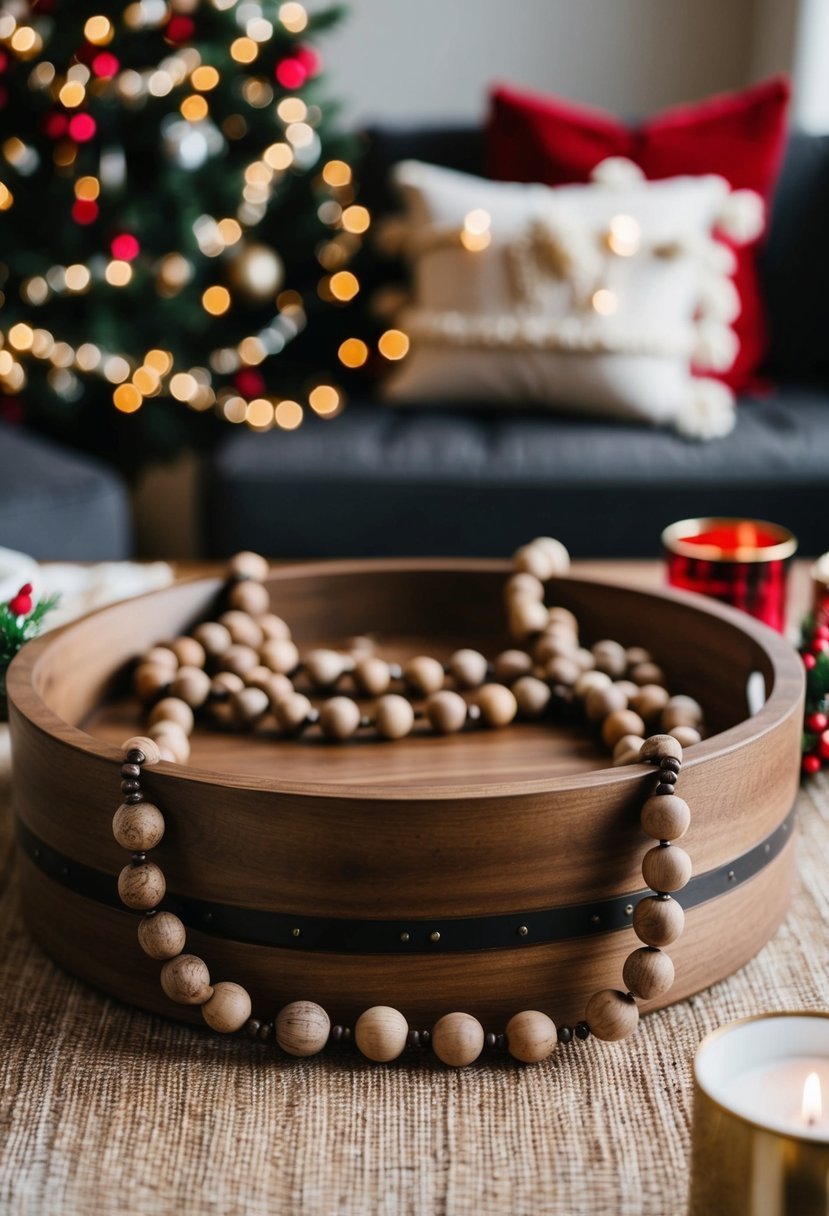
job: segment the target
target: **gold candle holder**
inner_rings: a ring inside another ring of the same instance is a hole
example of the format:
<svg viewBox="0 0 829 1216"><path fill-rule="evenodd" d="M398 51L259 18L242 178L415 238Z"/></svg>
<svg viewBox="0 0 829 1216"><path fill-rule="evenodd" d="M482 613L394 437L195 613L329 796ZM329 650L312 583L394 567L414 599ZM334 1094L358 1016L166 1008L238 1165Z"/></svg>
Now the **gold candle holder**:
<svg viewBox="0 0 829 1216"><path fill-rule="evenodd" d="M736 1021L713 1032L700 1045L695 1059L690 1206L688 1216L829 1216L829 1014L804 1012L761 1015Z"/></svg>

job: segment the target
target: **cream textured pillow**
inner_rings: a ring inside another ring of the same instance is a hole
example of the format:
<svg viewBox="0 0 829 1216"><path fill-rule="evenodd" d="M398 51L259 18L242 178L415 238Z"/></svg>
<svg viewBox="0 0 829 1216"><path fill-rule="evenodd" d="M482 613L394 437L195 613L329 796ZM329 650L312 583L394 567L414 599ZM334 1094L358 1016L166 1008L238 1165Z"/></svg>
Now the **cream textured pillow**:
<svg viewBox="0 0 829 1216"><path fill-rule="evenodd" d="M732 280L733 254L711 234L718 228L737 241L756 233L763 220L760 198L746 191L735 192L718 176L682 177L648 183L633 163L616 157L598 165L591 184L556 187L494 182L411 160L397 166L393 178L405 204L405 218L387 222L384 241L401 249L412 262L412 300L397 313L394 323L411 337L411 351L386 383L385 396L392 401L458 400L539 404L593 414L671 424L687 436L710 437L726 434L734 425L733 395L721 382L691 372L727 369L738 352L732 324L740 305Z"/></svg>

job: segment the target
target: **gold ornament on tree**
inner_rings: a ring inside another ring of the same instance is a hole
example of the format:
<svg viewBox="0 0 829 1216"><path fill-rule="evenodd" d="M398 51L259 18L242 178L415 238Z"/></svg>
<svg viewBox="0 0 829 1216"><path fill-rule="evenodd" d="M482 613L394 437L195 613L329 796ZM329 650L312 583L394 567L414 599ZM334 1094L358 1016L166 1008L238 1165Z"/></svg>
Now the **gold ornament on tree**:
<svg viewBox="0 0 829 1216"><path fill-rule="evenodd" d="M261 244L245 244L234 256L231 263L229 278L235 290L251 301L263 301L275 295L282 285L284 274L284 265L273 249Z"/></svg>

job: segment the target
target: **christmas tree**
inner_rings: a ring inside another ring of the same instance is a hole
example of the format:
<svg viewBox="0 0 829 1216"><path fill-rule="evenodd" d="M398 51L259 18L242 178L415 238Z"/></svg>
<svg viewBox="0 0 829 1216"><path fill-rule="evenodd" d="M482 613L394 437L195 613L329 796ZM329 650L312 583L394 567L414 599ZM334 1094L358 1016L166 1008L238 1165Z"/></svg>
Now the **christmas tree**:
<svg viewBox="0 0 829 1216"><path fill-rule="evenodd" d="M75 0L9 0L0 10L0 300L0 415L106 455L133 469L156 455L207 442L233 422L259 429L298 426L308 409L330 418L342 405L335 369L353 360L354 322L347 314L360 282L348 267L370 223L367 211L357 203L347 144L329 130L331 113L321 94L320 59L309 38L341 16L335 7L310 15L294 0L139 0L109 7Z"/></svg>

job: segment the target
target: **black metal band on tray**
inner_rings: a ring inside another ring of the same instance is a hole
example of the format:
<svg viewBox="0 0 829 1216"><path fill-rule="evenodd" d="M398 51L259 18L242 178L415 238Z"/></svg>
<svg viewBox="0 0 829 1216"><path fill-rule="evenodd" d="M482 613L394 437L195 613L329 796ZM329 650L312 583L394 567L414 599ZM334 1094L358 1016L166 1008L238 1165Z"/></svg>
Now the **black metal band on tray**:
<svg viewBox="0 0 829 1216"><path fill-rule="evenodd" d="M629 928L637 901L650 892L639 890L622 896L590 903L491 916L450 918L368 920L297 916L192 899L168 892L158 909L174 912L188 928L248 944L336 953L387 954L464 952L543 944ZM733 860L693 878L675 897L686 911L716 898L753 878L782 852L794 829L794 808L776 830L763 841ZM17 833L19 848L45 875L77 894L123 911L115 876L75 861L43 842L18 818Z"/></svg>

